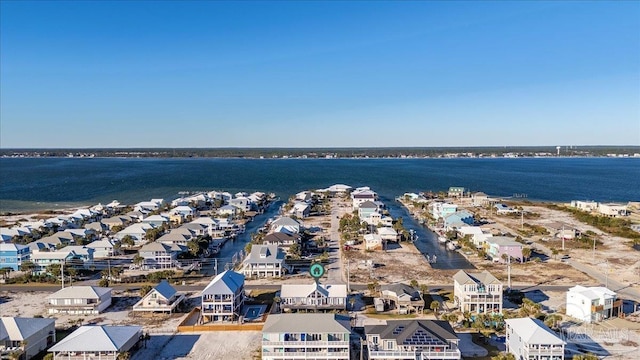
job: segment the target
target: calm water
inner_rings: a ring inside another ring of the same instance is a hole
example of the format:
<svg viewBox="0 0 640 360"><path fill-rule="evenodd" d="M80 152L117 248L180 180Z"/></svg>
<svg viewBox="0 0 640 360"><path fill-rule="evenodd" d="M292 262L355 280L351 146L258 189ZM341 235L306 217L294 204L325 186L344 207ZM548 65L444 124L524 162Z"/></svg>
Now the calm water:
<svg viewBox="0 0 640 360"><path fill-rule="evenodd" d="M179 191L216 190L274 192L283 199L302 190L324 188L336 183L343 183L352 186L369 186L380 194L381 198L389 205L392 216L404 216L406 227L416 230L420 238L416 245L422 252L438 256L437 268L464 268L470 266L459 254L448 252L438 244L433 234L415 222L393 199L406 192L435 191L445 190L450 186L460 186L498 196L525 194L530 200L564 201L575 199L592 199L598 201L640 201L640 159L589 158L513 159L292 159L285 160L207 159L19 159L1 158L0 163L0 211L21 211L70 206L104 203L116 199L125 204L160 197L167 199L177 198ZM277 211L277 205L249 225L244 236L225 246L219 256L221 263L228 261L249 239L249 235Z"/></svg>

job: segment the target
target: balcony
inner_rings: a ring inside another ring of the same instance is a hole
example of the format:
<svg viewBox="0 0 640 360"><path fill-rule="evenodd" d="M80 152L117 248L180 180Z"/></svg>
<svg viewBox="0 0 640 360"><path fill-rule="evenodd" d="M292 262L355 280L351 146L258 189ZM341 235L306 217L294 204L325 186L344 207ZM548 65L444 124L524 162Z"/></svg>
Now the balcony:
<svg viewBox="0 0 640 360"><path fill-rule="evenodd" d="M310 347L329 347L333 348L342 347L348 347L350 343L347 341L263 341L262 344L264 346L274 346L293 347L297 346Z"/></svg>
<svg viewBox="0 0 640 360"><path fill-rule="evenodd" d="M262 352L262 359L304 359L310 358L312 359L319 358L326 359L324 358L341 359L348 360L350 357L349 352Z"/></svg>
<svg viewBox="0 0 640 360"><path fill-rule="evenodd" d="M444 351L440 352L436 351L430 351L424 352L424 351L420 353L420 359L422 360L426 360L449 359L453 359L457 360L461 359L461 354L459 350L455 350L457 351Z"/></svg>

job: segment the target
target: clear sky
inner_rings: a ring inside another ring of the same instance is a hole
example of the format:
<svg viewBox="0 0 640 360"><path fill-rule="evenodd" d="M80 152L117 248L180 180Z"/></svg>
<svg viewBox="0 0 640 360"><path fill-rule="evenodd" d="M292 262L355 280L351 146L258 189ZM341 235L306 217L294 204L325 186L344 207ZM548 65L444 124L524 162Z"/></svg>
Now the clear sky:
<svg viewBox="0 0 640 360"><path fill-rule="evenodd" d="M331 147L422 146L583 145L640 145L640 1L496 2L363 2L244 2L98 1L34 2L0 1L0 148L67 147Z"/></svg>

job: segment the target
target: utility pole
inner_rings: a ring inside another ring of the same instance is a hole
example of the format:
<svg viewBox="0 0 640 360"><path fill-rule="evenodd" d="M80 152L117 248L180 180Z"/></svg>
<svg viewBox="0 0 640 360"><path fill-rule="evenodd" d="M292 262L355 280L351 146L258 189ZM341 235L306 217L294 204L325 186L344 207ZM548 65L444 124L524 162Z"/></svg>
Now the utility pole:
<svg viewBox="0 0 640 360"><path fill-rule="evenodd" d="M350 261L351 260L347 259L347 292L349 295L350 291Z"/></svg>
<svg viewBox="0 0 640 360"><path fill-rule="evenodd" d="M64 289L64 261L65 263L64 259L60 264L61 264L61 269L62 285L62 289Z"/></svg>
<svg viewBox="0 0 640 360"><path fill-rule="evenodd" d="M108 259L108 271L107 282L110 286L111 273L110 266L110 259Z"/></svg>
<svg viewBox="0 0 640 360"><path fill-rule="evenodd" d="M592 252L593 261L595 261L595 254L596 240L594 236L593 243L593 254Z"/></svg>
<svg viewBox="0 0 640 360"><path fill-rule="evenodd" d="M511 256L508 255L507 261L508 265L508 287L510 293L511 287L511 267L510 260Z"/></svg>
<svg viewBox="0 0 640 360"><path fill-rule="evenodd" d="M565 244L564 229L564 225L563 225L561 234L562 240L562 249L564 252L565 248Z"/></svg>
<svg viewBox="0 0 640 360"><path fill-rule="evenodd" d="M524 230L524 210L521 210L521 230Z"/></svg>

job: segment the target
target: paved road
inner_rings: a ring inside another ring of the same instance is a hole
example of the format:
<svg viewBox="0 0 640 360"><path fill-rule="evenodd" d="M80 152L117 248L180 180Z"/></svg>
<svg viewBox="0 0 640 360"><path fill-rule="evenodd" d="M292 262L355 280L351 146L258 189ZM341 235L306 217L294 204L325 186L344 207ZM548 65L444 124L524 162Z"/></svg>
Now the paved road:
<svg viewBox="0 0 640 360"><path fill-rule="evenodd" d="M339 207L340 200L336 198L331 200L331 213L330 244L329 242L330 249L329 253L330 257L330 264L326 267L328 271L326 282L330 284L344 284L345 280L343 268L342 251L340 247L339 220L344 212L344 208Z"/></svg>

